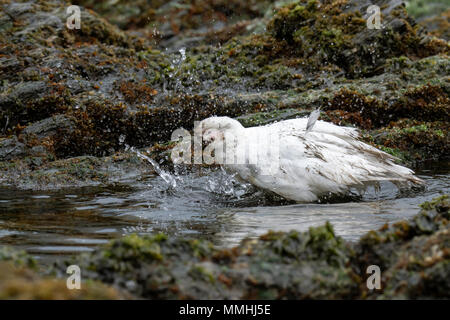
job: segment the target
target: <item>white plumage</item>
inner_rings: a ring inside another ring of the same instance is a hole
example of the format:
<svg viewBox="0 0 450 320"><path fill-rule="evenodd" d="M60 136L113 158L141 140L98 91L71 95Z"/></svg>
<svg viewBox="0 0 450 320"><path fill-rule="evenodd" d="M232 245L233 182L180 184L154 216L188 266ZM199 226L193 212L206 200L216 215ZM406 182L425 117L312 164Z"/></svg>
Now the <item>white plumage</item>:
<svg viewBox="0 0 450 320"><path fill-rule="evenodd" d="M219 162L227 169L238 174L240 178L260 188L271 191L288 199L300 202L307 202L316 201L321 196L330 194L344 194L352 187L365 189L369 185L377 185L382 181L390 181L398 185L423 182L414 175L412 170L394 163L394 157L358 140L359 134L355 128L337 126L324 121L315 121L313 129L306 134L308 118L292 119L258 127L245 128L236 120L226 117L211 117L200 122L204 141L210 142L210 147L215 147L215 159L223 159L223 152L231 150L240 154L244 161L235 161ZM258 151L258 161L253 163L249 151L243 155L239 145L247 145ZM276 170L271 170L269 174L267 168L274 164L274 159L277 166ZM277 137L271 140L276 143L268 143L268 137ZM276 159L272 158L274 154L278 155Z"/></svg>
<svg viewBox="0 0 450 320"><path fill-rule="evenodd" d="M306 130L305 134L306 134L312 130L314 126L320 115L320 106L319 108L313 111L310 115L308 119L307 125L306 126Z"/></svg>

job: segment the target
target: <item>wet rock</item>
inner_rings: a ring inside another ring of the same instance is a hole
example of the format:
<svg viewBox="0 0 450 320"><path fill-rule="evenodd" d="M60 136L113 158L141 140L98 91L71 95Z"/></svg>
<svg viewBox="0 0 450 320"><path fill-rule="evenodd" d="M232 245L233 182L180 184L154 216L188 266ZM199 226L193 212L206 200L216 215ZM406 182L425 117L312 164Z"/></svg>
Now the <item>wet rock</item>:
<svg viewBox="0 0 450 320"><path fill-rule="evenodd" d="M448 3L444 0L435 0L431 1L421 0L411 0L406 3L406 7L409 14L413 17L419 21L429 17L437 15L443 11L448 8Z"/></svg>
<svg viewBox="0 0 450 320"><path fill-rule="evenodd" d="M82 30L67 30L65 25L67 2L55 0L23 1L0 1L0 132L0 183L21 188L44 189L133 181L154 171L131 152L123 152L127 145L145 147L152 145L156 159L168 152L171 133L179 127L192 128L193 122L214 115L236 116L246 127L305 115L318 106L323 107L322 119L361 128L367 141L409 163L427 159L445 159L449 153L449 47L447 42L433 37L411 19L400 1L300 1L271 3L267 1L204 1L193 3L185 1L139 1L133 6L122 0L112 6L106 1L77 1L95 11L82 8ZM161 235L146 237L131 236L111 242L107 247L86 257L83 263L91 278L114 284L141 297L158 298L448 298L448 199L442 198L426 205L416 218L370 233L357 243L347 243L335 236L330 224L304 233L270 233L256 240L246 240L233 249L218 249L207 241L174 239ZM378 263L383 273L383 290L372 292L365 287L366 266ZM383 30L367 30L365 11L369 4L381 5ZM36 278L29 286L26 294L14 297L43 297L36 293L44 282ZM6 275L15 274L23 287L23 277L7 267ZM44 287L59 291L62 283ZM435 36L446 33L432 28ZM12 255L0 251L0 258ZM170 50L155 50L168 46Z"/></svg>
<svg viewBox="0 0 450 320"><path fill-rule="evenodd" d="M282 120L292 119L300 117L305 117L309 115L314 109L308 110L302 110L286 108L286 109L271 111L273 112L258 112L253 114L249 114L237 117L236 119L241 122L244 127L249 127L265 125L274 122Z"/></svg>
<svg viewBox="0 0 450 320"><path fill-rule="evenodd" d="M437 161L447 159L449 153L450 135L447 129L448 125L445 121L441 121L429 122L413 120L401 120L391 124L386 128L372 131L373 142L381 149L401 159L404 163L417 164L424 161Z"/></svg>
<svg viewBox="0 0 450 320"><path fill-rule="evenodd" d="M349 115L354 114L356 123L359 117L359 126L365 128L369 128L385 126L394 121L407 118L412 119L419 119L423 121L438 121L450 118L450 99L447 93L439 86L426 85L406 91L398 100L383 101L379 101L375 98L370 98L355 91L344 89L336 93L332 100L325 106L326 110L342 110L349 113Z"/></svg>
<svg viewBox="0 0 450 320"><path fill-rule="evenodd" d="M25 252L23 251L17 251L5 246L1 246L3 247L0 247L0 262L8 262L16 266L22 267L26 267L31 269L35 269L37 265L37 263L35 259L34 259Z"/></svg>
<svg viewBox="0 0 450 320"><path fill-rule="evenodd" d="M393 299L391 298L412 299L437 298L448 299L450 284L449 280L450 270L449 265L450 259L449 250L450 240L449 231L450 207L448 195L432 200L421 205L422 211L409 222L400 222L387 226L376 232L370 232L360 240L356 248L361 264L375 263L381 268L383 276L382 281L384 289L378 292L370 292L366 290L363 294L370 298Z"/></svg>
<svg viewBox="0 0 450 320"><path fill-rule="evenodd" d="M381 73L385 59L402 55L411 55L424 57L436 54L440 52L448 52L448 43L427 38L426 34L414 27L414 23L408 16L402 2L370 1L343 1L339 2L310 0L312 1L299 1L280 9L268 25L269 30L276 39L287 42L292 47L290 51L303 58L310 58L317 65L333 63L344 70L348 77L357 78ZM383 29L369 29L365 23L369 15L365 10L371 5L380 5ZM412 42L420 44L412 46Z"/></svg>
<svg viewBox="0 0 450 320"><path fill-rule="evenodd" d="M427 30L433 35L437 37L445 40L450 41L450 10L446 10L441 13L435 16L425 19L420 22L421 24L426 26Z"/></svg>
<svg viewBox="0 0 450 320"><path fill-rule="evenodd" d="M66 116L64 115L56 115L49 118L33 123L19 131L18 134L0 141L0 161L29 157L51 157L53 149L53 140L55 135L62 130L72 130L74 125L74 121Z"/></svg>
<svg viewBox="0 0 450 320"><path fill-rule="evenodd" d="M19 117L26 117L27 115L22 113L19 106L26 101L28 101L41 98L45 94L48 89L47 85L42 81L31 81L25 83L19 84L12 89L11 91L7 92L3 92L0 97L0 111L2 115L2 118L8 118L10 124L16 123Z"/></svg>
<svg viewBox="0 0 450 320"><path fill-rule="evenodd" d="M439 38L444 39L448 41L450 40L450 10L448 6L448 2L444 0L435 0L431 1L417 0L412 0L407 2L407 8L408 12L417 22L426 27L427 30L433 35Z"/></svg>
<svg viewBox="0 0 450 320"><path fill-rule="evenodd" d="M244 27L253 19L263 17L272 5L272 1L262 0L253 0L245 2L239 1L209 0L196 2L188 1L135 1L132 8L126 1L117 1L113 7L104 1L78 0L74 2L98 12L112 23L125 30L132 30L136 33L151 37L155 45L161 48L169 48L174 51L184 47L193 47L197 44L210 44L223 43L232 37L239 34L248 34L248 30Z"/></svg>
<svg viewBox="0 0 450 320"><path fill-rule="evenodd" d="M140 159L135 153L129 152L125 153L118 153L111 156L100 158L89 156L74 157L69 159L54 160L47 155L31 155L19 160L0 161L0 184L21 189L44 190L91 186L104 186L120 184L131 184L149 175L155 175L154 168L148 163Z"/></svg>
<svg viewBox="0 0 450 320"><path fill-rule="evenodd" d="M137 285L131 289L134 294L147 298L164 299L182 298L187 299L219 299L324 298L340 298L357 294L357 284L354 280L354 276L348 265L348 257L352 252L340 238L336 237L330 225L326 225L303 234L292 232L286 234L270 233L262 237L257 241L244 241L239 247L222 250L215 248L207 241L170 239L163 235L148 237L128 236L122 239L113 241L103 250L97 252L82 262L84 270L89 270L89 276L107 283L114 283L125 288L130 280Z"/></svg>
<svg viewBox="0 0 450 320"><path fill-rule="evenodd" d="M99 79L93 73L103 73L107 67L101 68L87 65L94 62L85 53L95 55L95 45L97 44L107 51L107 47L111 45L126 49L134 46L134 40L133 36L127 36L94 13L83 10L81 16L83 23L83 28L74 32L67 29L65 25L67 4L61 1L37 1L39 2L9 3L1 4L4 13L11 19L15 21L15 25L6 25L3 33L5 37L5 44L1 49L1 57L8 60L6 64L2 64L1 69L5 73L0 100L1 128L11 128L17 124L24 125L66 111L72 107L79 107L80 103L79 99L72 100L73 95L80 93L79 87L73 85L75 79L84 84L89 80L89 87L84 86L84 90L90 90L99 83L92 84L92 79ZM102 56L105 61L109 58Z"/></svg>
<svg viewBox="0 0 450 320"><path fill-rule="evenodd" d="M43 277L39 275L33 270L22 267L18 267L6 262L0 262L0 299L17 300L38 300L42 299L49 300L68 300L77 299L75 300L86 299L127 299L131 298L129 295L122 293L116 289L97 282L91 282L81 283L81 290L68 290L65 279L56 279L47 277Z"/></svg>
<svg viewBox="0 0 450 320"><path fill-rule="evenodd" d="M234 1L170 2L139 1L133 8L121 1L111 7L107 2L77 1L97 12L81 7L82 30L68 30L65 25L67 3L57 0L21 1L10 1L0 4L1 58L0 104L1 160L22 162L27 157L41 158L44 164L53 161L85 156L106 157L124 150L126 145L140 148L168 142L173 131L181 127L191 129L196 121L214 115L238 117L247 125L258 125L274 121L303 116L315 108L322 106L322 119L345 125L353 125L368 130L367 135L374 144L398 154L412 150L404 159L410 163L429 158L445 158L446 135L440 132L448 122L449 63L447 42L430 36L408 16L403 6L397 1L381 1L385 30L369 30L365 23L367 2L349 1L313 1L273 2L256 0L243 3ZM425 125L433 128L433 146L427 149L423 144L425 137L407 138L404 134L382 135L383 139L372 139L398 126L402 130L406 127L404 120L423 121L410 126ZM71 120L73 125L64 125L41 134L25 134L39 129L36 124L59 114ZM156 50L165 43L172 47L167 50ZM207 38L217 38L221 45L217 46ZM3 181L11 181L9 173ZM15 166L3 164L4 169Z"/></svg>
<svg viewBox="0 0 450 320"><path fill-rule="evenodd" d="M24 143L19 142L17 137L13 136L15 137L7 139L1 140L0 141L0 159L3 161L24 156L27 154L25 150L26 147Z"/></svg>
<svg viewBox="0 0 450 320"><path fill-rule="evenodd" d="M270 232L255 240L243 240L239 246L228 249L218 249L206 240L189 240L170 238L164 235L144 236L131 235L111 242L105 247L76 259L87 277L120 287L140 297L158 299L339 299L364 298L448 298L449 278L449 209L448 196L444 196L423 204L421 212L410 221L402 221L367 234L357 243L346 242L335 235L330 224L301 233L293 231L285 233ZM382 290L369 290L366 285L366 268L371 265L378 265L382 272ZM56 270L64 270L69 263L56 265Z"/></svg>
<svg viewBox="0 0 450 320"><path fill-rule="evenodd" d="M36 122L26 127L22 132L25 135L34 135L38 137L38 138L42 138L54 134L59 130L63 130L64 129L69 130L73 129L74 121L71 119L64 115L55 115L55 116Z"/></svg>

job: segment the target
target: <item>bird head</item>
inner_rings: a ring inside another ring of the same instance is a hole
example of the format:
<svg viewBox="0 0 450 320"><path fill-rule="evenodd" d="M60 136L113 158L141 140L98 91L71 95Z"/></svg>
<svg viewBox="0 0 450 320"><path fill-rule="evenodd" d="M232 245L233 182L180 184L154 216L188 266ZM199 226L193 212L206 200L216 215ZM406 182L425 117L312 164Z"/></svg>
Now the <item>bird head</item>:
<svg viewBox="0 0 450 320"><path fill-rule="evenodd" d="M211 117L204 120L199 123L199 128L201 129L203 141L208 142L216 141L224 139L225 131L236 131L244 128L237 120L232 119L228 117Z"/></svg>

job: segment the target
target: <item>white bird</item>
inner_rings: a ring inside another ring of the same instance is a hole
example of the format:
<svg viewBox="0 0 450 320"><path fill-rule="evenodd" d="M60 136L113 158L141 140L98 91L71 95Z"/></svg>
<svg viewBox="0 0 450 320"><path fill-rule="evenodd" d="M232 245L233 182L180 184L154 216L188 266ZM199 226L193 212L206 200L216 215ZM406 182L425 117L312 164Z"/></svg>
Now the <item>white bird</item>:
<svg viewBox="0 0 450 320"><path fill-rule="evenodd" d="M210 142L206 150L214 149L214 158L216 163L235 173L242 179L260 188L271 191L287 199L299 202L315 202L322 196L332 194L345 194L350 188L365 189L370 185L378 186L380 181L390 181L399 186L424 183L415 176L412 170L394 163L396 158L359 140L359 134L356 128L338 126L324 121L315 121L313 129L306 135L308 118L291 119L259 127L244 128L237 120L226 117L210 117L200 122L203 141ZM254 155L249 149L257 151L257 162ZM244 152L242 146L247 146Z"/></svg>

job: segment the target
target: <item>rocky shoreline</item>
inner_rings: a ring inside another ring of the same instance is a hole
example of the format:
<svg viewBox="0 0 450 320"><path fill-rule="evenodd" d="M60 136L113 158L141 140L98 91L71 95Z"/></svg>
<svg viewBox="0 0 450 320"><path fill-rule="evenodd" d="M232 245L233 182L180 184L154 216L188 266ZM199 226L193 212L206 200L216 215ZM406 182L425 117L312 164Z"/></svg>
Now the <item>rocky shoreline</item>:
<svg viewBox="0 0 450 320"><path fill-rule="evenodd" d="M319 105L323 110L322 119L339 124L360 127L366 141L400 158L404 164L414 167L425 161L448 159L449 150L449 43L430 34L410 17L401 2L380 1L384 29L368 30L364 20L367 3L358 1L301 1L283 6L281 2L250 1L244 9L239 1L220 3L205 1L205 7L196 8L188 4L182 9L169 3L154 4L153 10L139 1L133 14L120 0L112 10L101 2L77 1L93 10L81 8L81 30L68 30L65 25L67 3L59 0L21 2L1 0L0 17L1 40L0 55L2 79L0 85L0 183L11 187L48 189L98 184L118 180L108 169L112 158L129 159L134 157L125 151L127 145L151 151L156 158L170 138L172 132L181 127L191 129L194 122L212 115L239 117L246 126L306 115ZM207 28L199 22L212 15L223 18L214 21L217 25ZM212 29L221 42L210 42ZM195 45L182 41L195 37ZM100 171L104 176L99 177L89 171ZM141 25L146 18L155 23ZM80 170L71 169L75 161Z"/></svg>
<svg viewBox="0 0 450 320"><path fill-rule="evenodd" d="M338 124L358 127L365 141L399 158L399 162L417 169L424 161L447 161L450 153L450 75L448 11L425 5L422 0L409 1L407 7L400 1L377 0L369 1L344 0L274 1L261 0L201 1L135 1L132 10L126 1L118 0L113 7L102 1L80 0L75 1L49 0L26 1L0 0L0 187L40 190L128 183L152 172L154 168L128 149L135 146L170 170L171 133L181 127L191 130L195 121L214 115L234 116L246 127L307 115L318 106L322 109L321 119ZM68 298L107 299L136 298L173 299L332 299L449 298L449 211L448 196L422 205L422 211L410 221L400 222L368 234L356 243L349 243L336 236L330 224L301 233L269 233L256 240L246 240L234 248L220 249L203 240L173 239L161 234L147 237L131 235L115 241L89 255L76 258L90 280L81 292L65 290L65 264L56 265L51 274L44 275L32 258L6 249L0 251L0 298ZM382 269L382 290L369 291L366 286L366 267L374 264ZM383 27L380 31L366 28L366 9L371 4L380 5ZM81 6L81 30L66 29L66 8L72 4Z"/></svg>
<svg viewBox="0 0 450 320"><path fill-rule="evenodd" d="M305 232L270 232L256 239L244 239L237 247L221 249L205 240L187 240L169 237L163 234L148 236L131 235L115 240L91 253L79 255L68 261L55 264L50 270L39 271L39 264L26 254L3 248L0 252L0 273L5 281L0 281L0 297L11 299L33 298L44 299L121 299L125 298L166 299L450 299L450 242L449 231L450 207L448 194L432 201L423 203L420 212L410 220L383 226L380 230L367 233L357 242L348 242L335 235L332 227L329 223ZM77 264L82 271L82 290L69 290L65 287L66 269L71 264ZM380 289L369 289L367 285L368 267L375 265L381 270Z"/></svg>

